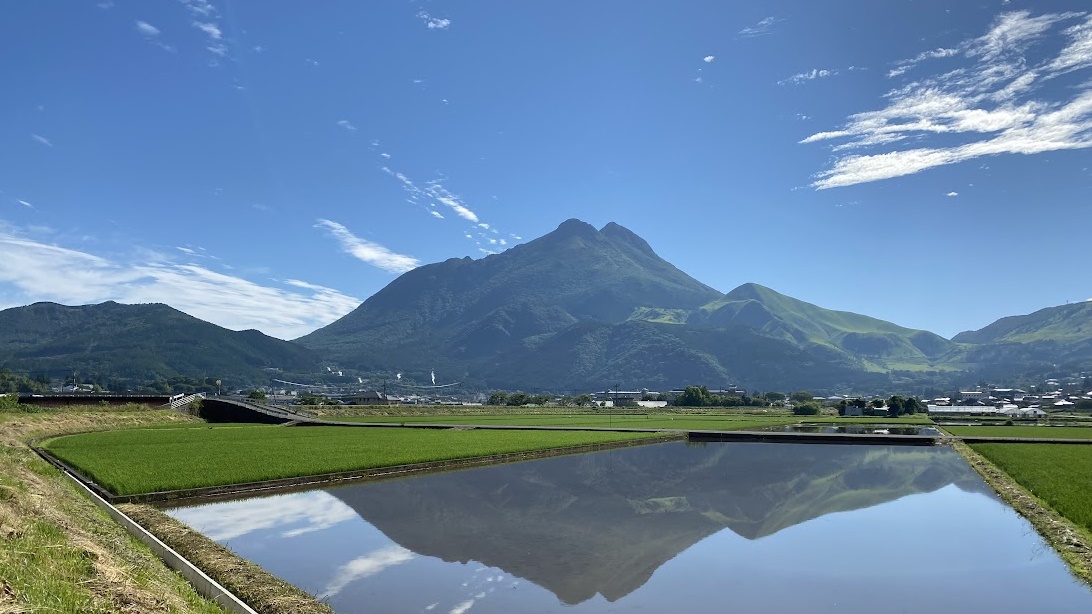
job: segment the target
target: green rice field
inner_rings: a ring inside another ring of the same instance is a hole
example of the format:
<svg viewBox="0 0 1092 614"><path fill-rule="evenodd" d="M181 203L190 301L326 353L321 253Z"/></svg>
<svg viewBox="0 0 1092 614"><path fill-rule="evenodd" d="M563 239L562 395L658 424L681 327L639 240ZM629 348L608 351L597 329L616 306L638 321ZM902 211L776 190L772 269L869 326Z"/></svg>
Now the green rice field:
<svg viewBox="0 0 1092 614"><path fill-rule="evenodd" d="M942 428L953 435L963 437L1002 437L1025 438L1067 439L1092 439L1092 427L1066 426L946 426Z"/></svg>
<svg viewBox="0 0 1092 614"><path fill-rule="evenodd" d="M1064 516L1082 528L1092 537L1092 445L1009 443L971 444L972 449L981 454L1004 471L1017 482Z"/></svg>
<svg viewBox="0 0 1092 614"><path fill-rule="evenodd" d="M224 428L136 429L63 436L46 441L42 446L115 494L124 495L231 484L407 464L639 439L659 434L566 431L442 430L379 428L244 426Z"/></svg>

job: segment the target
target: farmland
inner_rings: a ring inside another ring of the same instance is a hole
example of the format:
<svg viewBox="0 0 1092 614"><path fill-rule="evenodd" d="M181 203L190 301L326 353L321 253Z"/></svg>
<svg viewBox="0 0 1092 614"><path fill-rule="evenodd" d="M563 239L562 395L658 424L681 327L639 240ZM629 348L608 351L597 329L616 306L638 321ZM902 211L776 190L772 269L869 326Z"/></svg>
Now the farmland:
<svg viewBox="0 0 1092 614"><path fill-rule="evenodd" d="M288 428L273 426L245 426L226 428L137 429L57 437L45 443L46 449L78 468L104 488L121 495L241 483L399 465L631 440L651 436L639 433L544 431L498 431L320 427Z"/></svg>

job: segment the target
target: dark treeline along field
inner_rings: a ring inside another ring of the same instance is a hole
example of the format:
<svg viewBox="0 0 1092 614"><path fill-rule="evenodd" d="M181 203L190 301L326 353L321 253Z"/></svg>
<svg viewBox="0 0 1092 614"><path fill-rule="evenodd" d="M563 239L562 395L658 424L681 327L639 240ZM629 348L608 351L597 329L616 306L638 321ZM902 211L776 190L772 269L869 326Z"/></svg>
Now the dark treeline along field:
<svg viewBox="0 0 1092 614"><path fill-rule="evenodd" d="M660 390L698 384L714 388L734 382L751 389L878 392L922 395L985 380L998 384L1020 383L1092 369L1092 302L1066 305L1005 319L949 339L863 315L824 309L751 282L724 294L701 283L659 257L643 239L614 222L599 229L571 219L543 237L481 259L461 258L422 266L400 276L344 317L293 342L278 340L256 331L231 331L191 317L165 305L100 305L72 307L43 303L0 311L0 367L24 373L97 382L104 388L200 389L219 379L234 388L268 384L270 376L296 381L354 384L362 377L367 387L378 388L403 372L403 382L429 383L433 370L446 382L463 382L455 391L507 389L579 393L622 385Z"/></svg>

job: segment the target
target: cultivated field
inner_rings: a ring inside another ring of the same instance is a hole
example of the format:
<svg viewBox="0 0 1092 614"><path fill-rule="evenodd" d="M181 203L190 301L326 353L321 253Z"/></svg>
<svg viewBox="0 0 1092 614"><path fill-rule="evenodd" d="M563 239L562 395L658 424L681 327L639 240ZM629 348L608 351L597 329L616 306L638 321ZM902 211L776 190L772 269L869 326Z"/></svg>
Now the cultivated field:
<svg viewBox="0 0 1092 614"><path fill-rule="evenodd" d="M946 426L942 428L953 435L963 437L1002 437L1025 438L1065 439L1092 439L1092 427L1068 426Z"/></svg>
<svg viewBox="0 0 1092 614"><path fill-rule="evenodd" d="M605 432L440 430L381 428L240 426L231 428L140 429L93 433L60 437L45 442L44 447L115 494L123 495L241 483L407 464L632 440L659 434Z"/></svg>
<svg viewBox="0 0 1092 614"><path fill-rule="evenodd" d="M981 454L1010 476L1017 482L1062 515L1075 523L1086 533L1086 537L1092 537L1092 446L1084 445L1008 443L971 444L972 449Z"/></svg>

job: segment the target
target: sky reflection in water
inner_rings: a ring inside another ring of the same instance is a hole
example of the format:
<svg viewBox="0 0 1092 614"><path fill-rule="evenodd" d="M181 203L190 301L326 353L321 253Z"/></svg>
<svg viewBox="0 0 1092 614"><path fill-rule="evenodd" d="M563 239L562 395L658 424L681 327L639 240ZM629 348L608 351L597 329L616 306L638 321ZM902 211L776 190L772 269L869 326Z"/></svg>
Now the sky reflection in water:
<svg viewBox="0 0 1092 614"><path fill-rule="evenodd" d="M837 612L1092 611L1092 592L1072 579L1064 565L1022 518L1001 502L955 452L949 448L730 443L669 443L171 510L170 514L329 603L340 612L543 612L672 611L684 601L689 612Z"/></svg>

